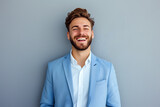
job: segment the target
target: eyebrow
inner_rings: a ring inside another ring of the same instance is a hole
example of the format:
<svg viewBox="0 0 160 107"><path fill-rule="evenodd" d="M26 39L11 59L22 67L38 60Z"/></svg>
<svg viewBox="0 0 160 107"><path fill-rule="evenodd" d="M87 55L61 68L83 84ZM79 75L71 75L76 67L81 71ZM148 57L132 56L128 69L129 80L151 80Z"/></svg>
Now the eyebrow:
<svg viewBox="0 0 160 107"><path fill-rule="evenodd" d="M85 27L91 27L88 25L82 25Z"/></svg>
<svg viewBox="0 0 160 107"><path fill-rule="evenodd" d="M72 28L77 27L79 26L76 25L74 26L72 26Z"/></svg>

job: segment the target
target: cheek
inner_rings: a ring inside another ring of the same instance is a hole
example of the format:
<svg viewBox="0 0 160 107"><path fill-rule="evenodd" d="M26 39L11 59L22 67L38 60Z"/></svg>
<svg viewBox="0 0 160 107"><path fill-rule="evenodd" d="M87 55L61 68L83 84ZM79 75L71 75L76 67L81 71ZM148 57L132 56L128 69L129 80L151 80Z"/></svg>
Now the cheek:
<svg viewBox="0 0 160 107"><path fill-rule="evenodd" d="M76 31L71 33L73 34L71 35L76 36L80 34L78 33L80 32Z"/></svg>
<svg viewBox="0 0 160 107"><path fill-rule="evenodd" d="M73 38L77 38L75 37L79 36L79 34L75 32L70 35L72 39Z"/></svg>

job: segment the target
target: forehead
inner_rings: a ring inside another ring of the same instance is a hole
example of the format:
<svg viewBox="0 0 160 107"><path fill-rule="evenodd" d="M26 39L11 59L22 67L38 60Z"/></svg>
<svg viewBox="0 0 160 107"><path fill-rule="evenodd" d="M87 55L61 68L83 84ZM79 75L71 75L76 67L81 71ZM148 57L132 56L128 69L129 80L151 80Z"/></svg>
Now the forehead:
<svg viewBox="0 0 160 107"><path fill-rule="evenodd" d="M90 21L88 19L81 17L79 18L77 18L73 19L71 23L70 22L70 27L77 25L78 26L88 25L90 28L91 24Z"/></svg>

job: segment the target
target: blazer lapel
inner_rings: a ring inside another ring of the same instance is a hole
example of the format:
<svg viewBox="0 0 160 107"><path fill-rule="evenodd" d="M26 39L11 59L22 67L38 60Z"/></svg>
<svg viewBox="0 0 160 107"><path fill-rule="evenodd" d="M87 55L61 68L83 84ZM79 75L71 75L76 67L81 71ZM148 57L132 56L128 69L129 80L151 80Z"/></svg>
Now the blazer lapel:
<svg viewBox="0 0 160 107"><path fill-rule="evenodd" d="M72 103L74 101L73 98L73 87L72 78L71 67L70 58L70 54L69 54L65 57L67 58L63 61L63 65L66 78L68 85L71 96L72 100Z"/></svg>
<svg viewBox="0 0 160 107"><path fill-rule="evenodd" d="M95 54L91 54L91 68L90 77L90 81L88 95L88 102L87 107L89 107L90 101L91 103L92 98L94 98L95 88L96 90L96 84L97 76L99 72L99 66L96 60L96 56L93 55Z"/></svg>

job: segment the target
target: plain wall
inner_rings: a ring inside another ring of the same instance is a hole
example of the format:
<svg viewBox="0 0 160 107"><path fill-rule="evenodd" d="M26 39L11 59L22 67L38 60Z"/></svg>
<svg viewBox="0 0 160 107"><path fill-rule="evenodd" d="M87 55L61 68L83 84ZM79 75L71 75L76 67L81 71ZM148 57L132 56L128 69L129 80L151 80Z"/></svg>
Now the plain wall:
<svg viewBox="0 0 160 107"><path fill-rule="evenodd" d="M91 13L91 17L94 17L95 21L94 31L95 37L92 43L92 52L98 56L112 62L115 66L118 82L121 97L122 107L160 107L160 41L160 0L84 0L0 0L0 107L39 107L39 104L46 73L47 65L48 62L64 55L70 51L71 47L66 35L67 31L65 27L65 18L68 12L78 7L85 8Z"/></svg>

